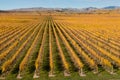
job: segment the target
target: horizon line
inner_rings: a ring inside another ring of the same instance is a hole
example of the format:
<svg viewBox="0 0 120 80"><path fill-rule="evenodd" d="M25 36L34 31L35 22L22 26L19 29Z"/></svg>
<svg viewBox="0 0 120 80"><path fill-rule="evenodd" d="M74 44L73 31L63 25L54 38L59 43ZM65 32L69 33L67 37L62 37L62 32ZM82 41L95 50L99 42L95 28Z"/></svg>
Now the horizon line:
<svg viewBox="0 0 120 80"><path fill-rule="evenodd" d="M20 9L33 8L74 8L78 9L89 8L91 7L100 9L103 8L112 6L114 5L109 5L111 6L98 7L93 6L85 7L39 7L41 6L35 7L21 7L8 9L0 9L1 10L11 10ZM118 6L114 6L116 7L120 7L119 4Z"/></svg>

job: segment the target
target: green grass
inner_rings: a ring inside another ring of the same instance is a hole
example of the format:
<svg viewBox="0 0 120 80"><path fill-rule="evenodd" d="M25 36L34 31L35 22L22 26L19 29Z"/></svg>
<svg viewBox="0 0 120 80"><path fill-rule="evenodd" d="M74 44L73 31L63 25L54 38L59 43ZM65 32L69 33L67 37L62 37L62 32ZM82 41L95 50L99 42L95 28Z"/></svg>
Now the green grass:
<svg viewBox="0 0 120 80"><path fill-rule="evenodd" d="M55 77L52 78L48 77L48 72L44 71L40 72L40 77L37 79L33 79L33 74L25 75L25 78L24 76L22 80L120 80L120 75L119 77L120 73L120 69L118 72L117 70L117 74L111 75L107 72L105 71L103 71L98 74L93 74L91 71L87 72L85 77L80 77L78 73L79 72L72 72L70 77L67 77L63 76L63 72L57 73ZM18 80L16 78L16 74L9 74L6 78L6 80Z"/></svg>
<svg viewBox="0 0 120 80"><path fill-rule="evenodd" d="M54 63L55 65L54 64L54 69L55 73L58 73L63 70L63 66L60 55L59 56L59 51L57 45L53 31L52 27L51 30L52 36L51 34L52 38L52 50Z"/></svg>

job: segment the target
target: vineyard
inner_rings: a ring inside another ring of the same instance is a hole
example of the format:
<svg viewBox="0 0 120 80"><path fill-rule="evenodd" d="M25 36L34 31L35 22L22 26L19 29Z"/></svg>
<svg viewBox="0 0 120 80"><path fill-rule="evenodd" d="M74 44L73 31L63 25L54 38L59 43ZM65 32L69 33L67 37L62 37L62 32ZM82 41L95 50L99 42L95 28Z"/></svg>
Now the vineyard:
<svg viewBox="0 0 120 80"><path fill-rule="evenodd" d="M28 15L30 16L24 15L11 15L13 16L7 15L3 15L0 19L0 74L0 79L5 79L10 80L17 79L32 80L30 79L53 80L111 80L116 79L116 80L120 79L119 74L120 76L120 23L120 19L119 15L103 14L102 13L99 17L97 14L92 14L70 15L42 15L36 14L38 15Z"/></svg>

